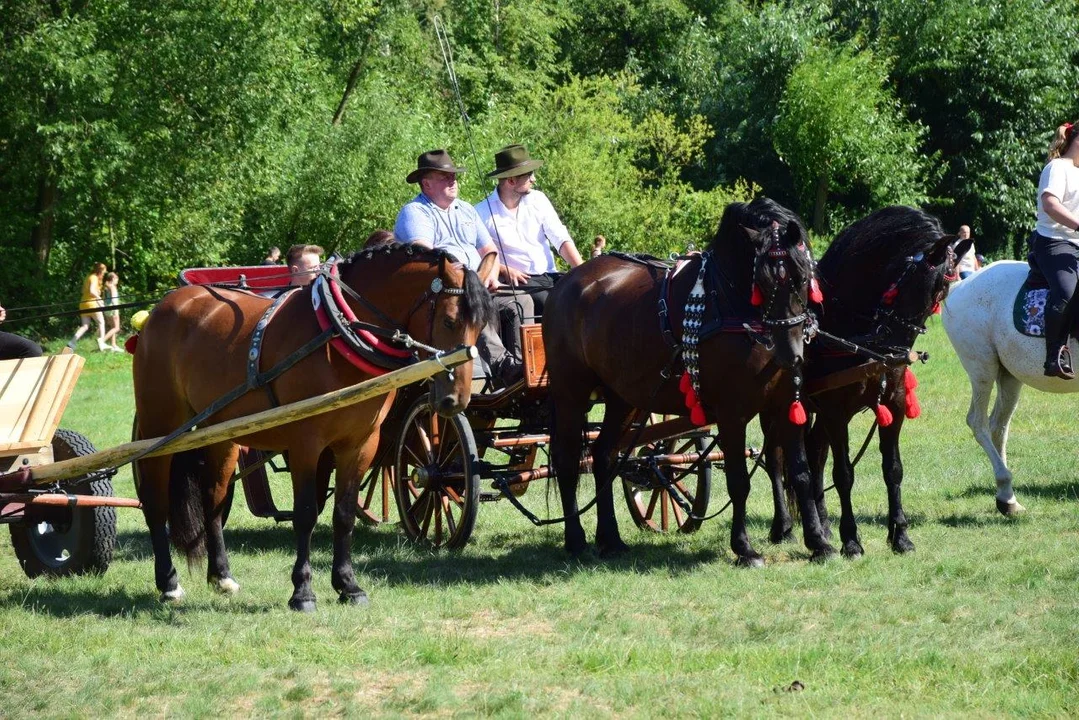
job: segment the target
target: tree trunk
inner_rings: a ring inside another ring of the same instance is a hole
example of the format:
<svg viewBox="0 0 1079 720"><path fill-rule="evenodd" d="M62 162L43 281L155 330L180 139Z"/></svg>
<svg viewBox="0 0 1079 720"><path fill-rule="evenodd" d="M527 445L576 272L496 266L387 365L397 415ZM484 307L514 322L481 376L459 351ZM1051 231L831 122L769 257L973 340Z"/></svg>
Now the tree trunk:
<svg viewBox="0 0 1079 720"><path fill-rule="evenodd" d="M817 183L813 222L813 229L816 234L823 234L826 230L826 215L825 215L829 184L827 175L822 174L818 179Z"/></svg>
<svg viewBox="0 0 1079 720"><path fill-rule="evenodd" d="M39 179L35 215L38 221L31 234L31 245L41 270L47 264L53 239L55 218L55 210L58 191L54 177L47 169L43 169Z"/></svg>

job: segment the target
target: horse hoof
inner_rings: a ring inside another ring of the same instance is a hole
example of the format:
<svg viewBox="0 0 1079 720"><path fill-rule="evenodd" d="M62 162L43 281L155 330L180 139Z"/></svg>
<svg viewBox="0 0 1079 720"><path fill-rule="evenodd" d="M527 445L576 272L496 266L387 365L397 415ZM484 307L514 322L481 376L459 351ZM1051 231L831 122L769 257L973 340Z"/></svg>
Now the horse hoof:
<svg viewBox="0 0 1079 720"><path fill-rule="evenodd" d="M757 554L752 555L740 555L735 562L736 567L757 568L764 567L765 563L764 558Z"/></svg>
<svg viewBox="0 0 1079 720"><path fill-rule="evenodd" d="M774 544L790 543L794 541L794 537L792 529L788 528L780 532L770 532L770 541Z"/></svg>
<svg viewBox="0 0 1079 720"><path fill-rule="evenodd" d="M842 550L842 555L849 559L854 559L862 557L864 554L864 550L860 543L854 541L852 542L844 543Z"/></svg>
<svg viewBox="0 0 1079 720"><path fill-rule="evenodd" d="M362 590L356 593L343 593L339 595L339 602L342 604L346 604L356 606L365 606L369 605L369 600L367 594ZM312 610L314 609L312 602Z"/></svg>
<svg viewBox="0 0 1079 720"><path fill-rule="evenodd" d="M1026 508L1019 503L1014 499L1006 502L999 499L996 499L996 506L998 511L1007 517L1014 517L1026 511Z"/></svg>
<svg viewBox="0 0 1079 720"><path fill-rule="evenodd" d="M912 552L916 549L914 545L906 536L902 536L892 541L892 546L893 552L900 554L904 554Z"/></svg>
<svg viewBox="0 0 1079 720"><path fill-rule="evenodd" d="M299 599L293 598L289 600L288 606L290 610L307 613L311 613L316 611L316 601L314 598L306 599Z"/></svg>
<svg viewBox="0 0 1079 720"><path fill-rule="evenodd" d="M581 558L586 552L588 548L587 543L576 544L566 543L565 550L572 558Z"/></svg>
<svg viewBox="0 0 1079 720"><path fill-rule="evenodd" d="M829 560L835 556L835 551L833 547L827 544L825 547L815 550L810 557L810 561L816 563L823 563Z"/></svg>
<svg viewBox="0 0 1079 720"><path fill-rule="evenodd" d="M217 592L223 595L231 596L237 594L240 590L240 585L231 577L219 578L209 581L210 586Z"/></svg>
<svg viewBox="0 0 1079 720"><path fill-rule="evenodd" d="M185 593L181 586L177 585L175 589L162 592L159 598L160 603L176 603L184 599Z"/></svg>
<svg viewBox="0 0 1079 720"><path fill-rule="evenodd" d="M629 553L631 548L619 539L617 542L605 543L601 545L597 544L597 549L599 557L605 559L615 558Z"/></svg>

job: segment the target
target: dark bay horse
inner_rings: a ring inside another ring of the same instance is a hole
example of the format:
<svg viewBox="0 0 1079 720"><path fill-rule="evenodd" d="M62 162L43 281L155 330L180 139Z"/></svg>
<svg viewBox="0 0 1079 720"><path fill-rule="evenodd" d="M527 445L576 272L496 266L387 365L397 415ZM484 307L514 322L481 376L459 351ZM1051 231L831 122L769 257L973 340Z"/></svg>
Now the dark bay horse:
<svg viewBox="0 0 1079 720"><path fill-rule="evenodd" d="M821 387L807 402L816 416L806 440L819 516L827 529L822 477L830 445L833 457L833 481L841 503L840 534L844 556L855 557L863 554L850 499L854 476L850 455L848 425L855 414L867 408L876 411L883 474L888 494L888 541L895 552L913 551L901 499L903 468L898 445L904 418L920 414L915 392L916 380L904 360L924 328L928 316L939 308L956 276L956 261L970 248L971 240L955 243L955 236L944 234L938 219L916 208L895 206L879 210L849 226L836 238L817 264L824 296L819 322L822 333L807 353L806 391ZM778 450L768 453L776 510L770 538L777 542L790 533L791 523L782 490L781 468ZM892 359L887 363L866 364L869 358L828 339L827 333ZM829 377L841 383L843 377L858 379L831 388Z"/></svg>
<svg viewBox="0 0 1079 720"><path fill-rule="evenodd" d="M727 207L711 245L666 282L664 269L622 256L604 255L570 271L551 291L542 323L553 414L552 457L566 518L565 542L568 552L580 553L587 544L577 512L576 493L586 417L594 392L600 389L605 403L604 421L592 451L597 489L597 547L601 555L625 551L614 514L612 478L616 444L637 411L685 415L688 402L679 378L687 361L699 368L700 420L714 421L725 457L727 485L733 506L731 546L740 564L761 565L764 559L752 548L745 525L749 483L745 463L734 460L744 456L747 423L760 411L775 407L785 419L795 397L795 381L802 362L807 299L814 268L802 224L792 212L764 198ZM801 430L790 420L776 427L786 451L787 471L799 486L806 544L818 558L834 553L823 534L809 490L809 477ZM683 323L687 298L702 276L705 290L696 354L675 353L675 343L685 342L684 329L700 322ZM669 308L670 334L662 329L660 307ZM746 333L741 323L754 322L761 332ZM701 273L702 262L708 262L709 272Z"/></svg>
<svg viewBox="0 0 1079 720"><path fill-rule="evenodd" d="M139 460L138 493L152 540L156 583L164 601L184 596L170 557L169 539L192 560L206 550L208 583L222 592L233 593L239 589L229 570L220 515L241 444L264 451L287 452L293 487L297 558L292 574L294 589L288 607L305 611L315 610L315 596L311 588L310 543L332 459L336 466L332 584L343 602L366 603L351 566L351 534L354 526L359 483L379 443L379 427L391 405L394 393L355 405L193 451ZM166 436L245 381L252 336L272 301L248 293L204 286L189 286L173 291L154 309L140 336L134 360L135 399L141 437ZM337 264L340 285L346 286L345 301L358 320L390 330L399 328L421 342L442 349L473 343L492 313L492 300L475 273L460 266L444 252L397 245L365 251ZM263 389L251 390L200 424L206 426L335 390L372 377L330 346L323 344ZM313 304L313 284L287 295L265 328L261 345L261 370L268 370L321 334ZM434 378L431 391L434 408L447 417L464 409L470 398L471 365L465 364L450 377L444 373ZM493 253L484 259L481 273L497 260Z"/></svg>

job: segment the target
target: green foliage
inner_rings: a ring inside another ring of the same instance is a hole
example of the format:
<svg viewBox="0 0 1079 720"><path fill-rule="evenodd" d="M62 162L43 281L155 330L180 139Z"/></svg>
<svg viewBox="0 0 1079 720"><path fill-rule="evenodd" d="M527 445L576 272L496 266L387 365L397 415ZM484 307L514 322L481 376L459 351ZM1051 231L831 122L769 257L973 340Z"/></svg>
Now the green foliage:
<svg viewBox="0 0 1079 720"><path fill-rule="evenodd" d="M476 201L491 188L478 181L494 150L508 142L523 142L548 161L539 179L580 241L601 232L618 248L663 254L707 238L726 202L760 191L806 214L814 213L817 183L825 176L829 187L827 214L837 226L886 202L931 202L949 226L972 224L981 249L1002 256L1030 230L1034 185L1051 128L1079 113L1072 89L1079 78L1079 33L1046 31L1075 26L1079 10L1071 0L934 0L913 4L896 0L346 0L317 4L270 0L104 0L100 2L0 0L0 281L1 301L12 307L73 299L89 263L100 259L119 270L124 289L139 295L172 287L176 271L187 265L258 262L267 246L308 241L347 251L377 227L390 227L399 206L416 190L402 181L420 151L444 146L474 170L464 184L464 199ZM435 34L436 22L446 29L478 157L472 154ZM35 330L67 334L65 320Z"/></svg>
<svg viewBox="0 0 1079 720"><path fill-rule="evenodd" d="M866 196L868 202L848 208L862 215L887 204L921 204L927 200L926 182L933 160L920 154L920 146L925 129L907 121L886 85L888 65L868 51L819 49L809 52L789 76L775 128L774 146L790 167L804 208L816 204L813 226L818 233L825 229L825 204L829 193Z"/></svg>

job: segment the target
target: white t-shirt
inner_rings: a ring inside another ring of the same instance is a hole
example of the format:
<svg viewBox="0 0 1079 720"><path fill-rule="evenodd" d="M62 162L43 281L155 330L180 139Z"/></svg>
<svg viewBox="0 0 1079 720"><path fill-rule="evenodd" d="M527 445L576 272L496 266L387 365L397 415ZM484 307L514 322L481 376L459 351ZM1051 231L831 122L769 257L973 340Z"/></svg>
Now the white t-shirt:
<svg viewBox="0 0 1079 720"><path fill-rule="evenodd" d="M556 271L552 245L557 252L566 241L571 241L570 233L558 216L546 194L534 189L522 197L515 213L506 208L499 197L497 189L477 205L476 209L492 240L498 247L503 263L509 267L531 275Z"/></svg>
<svg viewBox="0 0 1079 720"><path fill-rule="evenodd" d="M1079 215L1079 169L1070 159L1058 158L1051 161L1043 168L1039 182L1037 198L1037 218L1036 231L1043 236L1059 239L1066 239L1079 244L1079 231L1060 224L1050 217L1043 208L1043 193L1048 192L1061 201L1065 208L1075 215Z"/></svg>

